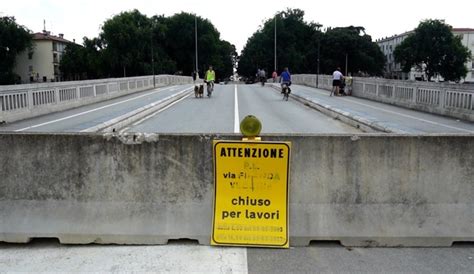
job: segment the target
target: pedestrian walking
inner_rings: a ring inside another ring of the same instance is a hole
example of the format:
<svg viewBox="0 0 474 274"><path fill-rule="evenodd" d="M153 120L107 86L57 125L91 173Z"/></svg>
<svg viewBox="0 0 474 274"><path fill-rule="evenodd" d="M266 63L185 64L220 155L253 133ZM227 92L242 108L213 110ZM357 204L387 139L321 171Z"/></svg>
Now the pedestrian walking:
<svg viewBox="0 0 474 274"><path fill-rule="evenodd" d="M341 84L341 82L344 77L340 70L341 70L339 66L333 73L333 87L331 91L330 96L332 96L334 92L335 96L340 96L339 92L339 88Z"/></svg>

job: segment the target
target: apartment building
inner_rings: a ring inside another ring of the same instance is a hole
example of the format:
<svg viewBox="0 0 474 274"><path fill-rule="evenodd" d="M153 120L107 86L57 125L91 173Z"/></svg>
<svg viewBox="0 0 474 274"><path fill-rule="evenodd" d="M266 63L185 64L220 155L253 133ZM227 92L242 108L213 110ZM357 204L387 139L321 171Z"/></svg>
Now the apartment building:
<svg viewBox="0 0 474 274"><path fill-rule="evenodd" d="M409 31L398 35L377 40L376 43L378 44L385 56L386 60L384 71L384 77L393 79L414 80L426 80L426 76L423 68L417 68L413 67L410 72L406 73L403 72L400 64L395 62L393 53L395 49L409 34L413 33L413 31ZM453 34L461 37L462 44L470 50L472 54L471 60L468 60L465 65L468 70L466 77L462 81L474 83L474 28L453 28ZM442 81L442 77L437 77L434 81Z"/></svg>
<svg viewBox="0 0 474 274"><path fill-rule="evenodd" d="M32 38L33 46L33 51L26 51L18 55L16 60L16 64L14 71L20 78L21 83L50 82L55 82L62 81L62 75L59 68L60 61L67 45L73 42L66 40L62 34L55 36L48 31L44 31L39 33L34 33Z"/></svg>

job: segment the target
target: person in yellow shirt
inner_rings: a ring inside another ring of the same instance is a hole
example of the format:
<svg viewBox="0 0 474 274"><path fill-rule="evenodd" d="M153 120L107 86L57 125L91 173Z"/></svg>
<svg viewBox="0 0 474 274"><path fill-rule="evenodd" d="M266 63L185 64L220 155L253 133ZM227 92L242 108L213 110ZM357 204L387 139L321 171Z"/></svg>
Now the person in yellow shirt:
<svg viewBox="0 0 474 274"><path fill-rule="evenodd" d="M207 84L208 82L211 86L211 90L213 90L214 86L215 78L215 71L213 69L212 65L210 65L208 70L206 71L204 79Z"/></svg>

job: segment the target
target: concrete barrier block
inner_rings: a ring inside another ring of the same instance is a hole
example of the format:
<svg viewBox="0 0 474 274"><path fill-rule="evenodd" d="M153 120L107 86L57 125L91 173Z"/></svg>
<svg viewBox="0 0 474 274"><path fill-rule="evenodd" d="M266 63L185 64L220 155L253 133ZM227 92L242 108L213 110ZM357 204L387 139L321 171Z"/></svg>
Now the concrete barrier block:
<svg viewBox="0 0 474 274"><path fill-rule="evenodd" d="M238 139L237 135L222 136L214 135L103 134L34 134L0 133L0 179L0 242L27 242L33 238L53 237L64 243L164 244L173 239L196 239L201 244L209 244L212 219L213 183L212 139ZM346 246L448 246L457 241L474 241L474 135L411 136L379 134L356 135L263 135L264 140L292 141L292 150L290 188L290 244L294 246L307 245L312 241L335 240Z"/></svg>

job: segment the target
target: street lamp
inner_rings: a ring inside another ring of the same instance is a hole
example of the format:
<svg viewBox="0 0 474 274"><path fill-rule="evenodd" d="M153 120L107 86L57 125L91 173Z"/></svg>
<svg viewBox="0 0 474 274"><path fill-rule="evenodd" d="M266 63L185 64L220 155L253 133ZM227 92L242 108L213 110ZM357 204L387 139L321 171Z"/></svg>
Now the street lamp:
<svg viewBox="0 0 474 274"><path fill-rule="evenodd" d="M346 51L345 58L345 76L349 75L348 74L348 54Z"/></svg>
<svg viewBox="0 0 474 274"><path fill-rule="evenodd" d="M317 67L316 84L316 88L320 87L319 86L319 82L320 66L320 38L318 38L318 43L317 60Z"/></svg>
<svg viewBox="0 0 474 274"><path fill-rule="evenodd" d="M154 62L154 51L153 46L154 48L153 41L153 28L152 26L151 35L151 58L152 66L153 82L153 86L155 89L156 85L155 77Z"/></svg>
<svg viewBox="0 0 474 274"><path fill-rule="evenodd" d="M277 71L277 24L276 20L277 18L277 14L275 14L274 21L274 71Z"/></svg>
<svg viewBox="0 0 474 274"><path fill-rule="evenodd" d="M197 16L195 13L195 68L196 78L199 78L198 73L198 49L197 32Z"/></svg>

